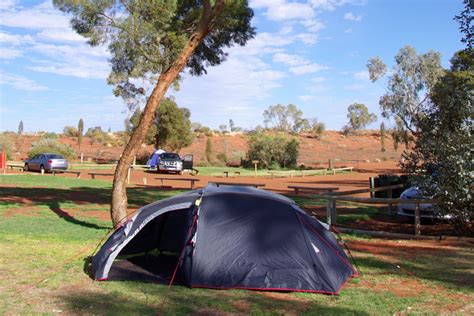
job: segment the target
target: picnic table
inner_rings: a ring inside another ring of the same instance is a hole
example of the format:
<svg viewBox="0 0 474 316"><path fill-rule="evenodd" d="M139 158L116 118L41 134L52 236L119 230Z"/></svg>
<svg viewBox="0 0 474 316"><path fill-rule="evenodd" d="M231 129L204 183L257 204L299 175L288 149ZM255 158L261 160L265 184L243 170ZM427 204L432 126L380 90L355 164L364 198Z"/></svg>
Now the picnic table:
<svg viewBox="0 0 474 316"><path fill-rule="evenodd" d="M102 176L114 176L114 173L107 173L95 172L91 172L87 174L91 175L92 179L95 179L95 176L99 175Z"/></svg>
<svg viewBox="0 0 474 316"><path fill-rule="evenodd" d="M18 169L22 171L24 171L24 165L12 164L6 164L7 167L10 167L11 170L15 169L14 168Z"/></svg>
<svg viewBox="0 0 474 316"><path fill-rule="evenodd" d="M328 192L330 193L340 189L337 187L315 187L305 186L291 185L287 187L294 190L296 195L298 195L299 191L305 191L322 192L320 191Z"/></svg>
<svg viewBox="0 0 474 316"><path fill-rule="evenodd" d="M251 183L233 182L218 182L212 181L208 183L213 183L217 185L218 187L222 185L233 186L251 186L256 188L265 186L265 184L261 183Z"/></svg>
<svg viewBox="0 0 474 316"><path fill-rule="evenodd" d="M158 177L154 179L156 179L161 181L161 186L164 186L164 181L186 181L190 182L190 185L191 189L194 189L195 183L199 181L199 179L193 178L178 178L162 177Z"/></svg>
<svg viewBox="0 0 474 316"><path fill-rule="evenodd" d="M223 173L226 178L229 177L229 173L233 172L234 171L223 171ZM234 177L236 177L238 174L240 177L240 171L235 171L234 173Z"/></svg>
<svg viewBox="0 0 474 316"><path fill-rule="evenodd" d="M56 169L51 169L52 174L55 176L57 172L58 173L65 173L76 174L77 179L79 179L81 175L81 171L66 170Z"/></svg>

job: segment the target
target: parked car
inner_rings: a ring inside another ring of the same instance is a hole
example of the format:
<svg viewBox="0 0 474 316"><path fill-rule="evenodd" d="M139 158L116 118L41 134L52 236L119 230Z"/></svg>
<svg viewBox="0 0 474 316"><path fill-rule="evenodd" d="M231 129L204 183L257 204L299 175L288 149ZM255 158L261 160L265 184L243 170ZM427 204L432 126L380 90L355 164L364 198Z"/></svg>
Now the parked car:
<svg viewBox="0 0 474 316"><path fill-rule="evenodd" d="M179 155L175 153L163 153L159 155L159 162L157 166L157 171L160 172L167 172L167 173L171 172L179 174L183 174L183 163Z"/></svg>
<svg viewBox="0 0 474 316"><path fill-rule="evenodd" d="M448 214L444 215L440 214L438 207L429 203L420 204L420 218L441 219L450 219L452 216ZM419 199L430 199L430 197L423 196L421 190L416 187L411 187L406 190L400 195L400 199L410 200ZM416 205L413 203L399 203L397 207L399 216L414 217Z"/></svg>
<svg viewBox="0 0 474 316"><path fill-rule="evenodd" d="M47 172L53 169L66 170L68 167L68 163L66 159L62 155L51 153L44 153L42 154L38 154L31 158L27 159L24 163L24 167L25 171L31 170L34 171Z"/></svg>

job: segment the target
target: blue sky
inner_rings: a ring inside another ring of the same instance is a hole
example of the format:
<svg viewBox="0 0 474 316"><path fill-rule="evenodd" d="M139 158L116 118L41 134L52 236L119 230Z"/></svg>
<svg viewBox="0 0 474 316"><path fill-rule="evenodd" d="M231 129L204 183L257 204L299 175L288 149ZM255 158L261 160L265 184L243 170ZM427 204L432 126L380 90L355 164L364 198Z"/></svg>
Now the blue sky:
<svg viewBox="0 0 474 316"><path fill-rule="evenodd" d="M330 129L340 129L346 122L347 107L354 102L365 103L373 113L379 114L378 98L385 92L385 82L370 83L365 65L370 57L379 56L390 66L397 51L405 45L412 45L420 54L431 49L441 52L443 65L447 68L452 54L463 47L457 23L452 18L462 10L462 0L318 0L300 1L278 0L253 0L249 2L255 11L254 25L257 29L257 36L244 47L228 48L229 58L222 65L208 69L208 75L194 78L185 74L179 91L171 91L178 104L191 110L192 120L215 128L232 118L237 126L248 128L263 124L262 112L270 105L293 103L303 110L305 117L318 117ZM105 129L123 130L123 122L128 114L126 105L112 94L112 87L105 84L109 70L107 50L102 47L91 48L86 45L84 40L70 29L67 16L53 8L50 1L31 1L1 0L0 8L0 131L17 130L19 121L23 120L26 133L41 130L59 132L67 125L77 125L79 118L83 117L86 127L101 126ZM370 127L375 128L381 123L380 119Z"/></svg>

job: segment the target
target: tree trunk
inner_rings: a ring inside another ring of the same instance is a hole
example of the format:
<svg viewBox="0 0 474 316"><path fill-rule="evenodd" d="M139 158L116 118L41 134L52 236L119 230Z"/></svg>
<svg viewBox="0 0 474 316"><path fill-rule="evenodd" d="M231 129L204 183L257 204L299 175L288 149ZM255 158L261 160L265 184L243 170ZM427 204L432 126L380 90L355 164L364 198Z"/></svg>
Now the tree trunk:
<svg viewBox="0 0 474 316"><path fill-rule="evenodd" d="M114 227L118 227L127 220L127 207L128 203L126 189L126 179L128 170L133 159L141 145L144 141L147 133L154 119L156 110L169 87L177 77L185 66L188 60L198 46L209 32L209 26L213 18L221 13L223 6L223 1L217 1L212 9L209 1L204 1L203 6L203 13L199 24L196 31L191 36L181 54L174 62L170 68L161 74L155 87L148 100L137 127L133 133L124 150L118 163L114 176L112 192L111 211L111 216Z"/></svg>

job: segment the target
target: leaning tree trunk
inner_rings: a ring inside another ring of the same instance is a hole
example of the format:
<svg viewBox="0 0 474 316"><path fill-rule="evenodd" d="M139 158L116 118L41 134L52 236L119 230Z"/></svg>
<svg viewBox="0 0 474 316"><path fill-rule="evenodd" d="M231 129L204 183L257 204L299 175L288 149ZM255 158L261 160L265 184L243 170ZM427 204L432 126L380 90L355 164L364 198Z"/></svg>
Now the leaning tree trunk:
<svg viewBox="0 0 474 316"><path fill-rule="evenodd" d="M139 121L138 125L127 144L122 154L115 171L112 191L111 212L111 216L114 227L118 227L127 220L127 205L126 180L127 174L133 159L144 140L154 118L156 110L169 87L174 81L183 69L192 54L208 33L210 24L215 17L221 13L223 6L223 0L217 2L212 9L210 5L210 1L204 1L203 6L203 13L196 30L191 36L182 52L174 62L170 68L161 74L155 87L149 98Z"/></svg>

